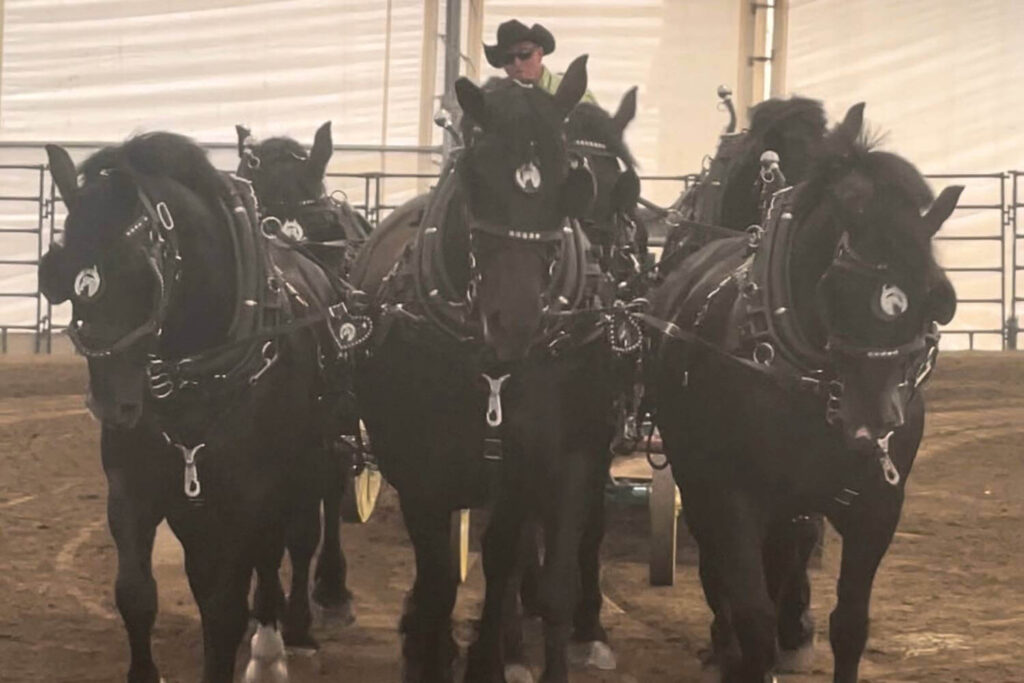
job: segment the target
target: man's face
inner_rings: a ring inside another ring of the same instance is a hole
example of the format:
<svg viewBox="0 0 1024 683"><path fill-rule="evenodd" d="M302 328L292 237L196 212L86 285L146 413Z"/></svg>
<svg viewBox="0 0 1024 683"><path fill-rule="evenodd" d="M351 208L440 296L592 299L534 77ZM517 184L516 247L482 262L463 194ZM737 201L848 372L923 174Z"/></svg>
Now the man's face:
<svg viewBox="0 0 1024 683"><path fill-rule="evenodd" d="M542 71L542 64L543 50L535 43L528 41L523 41L513 45L506 55L507 62L504 68L508 76L524 82L537 82L540 78Z"/></svg>

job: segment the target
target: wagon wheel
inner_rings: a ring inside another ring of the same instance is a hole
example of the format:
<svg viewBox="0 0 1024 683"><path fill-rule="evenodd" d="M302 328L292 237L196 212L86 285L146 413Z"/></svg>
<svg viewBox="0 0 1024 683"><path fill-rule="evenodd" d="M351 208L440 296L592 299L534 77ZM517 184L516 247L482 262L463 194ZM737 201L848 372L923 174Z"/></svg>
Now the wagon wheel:
<svg viewBox="0 0 1024 683"><path fill-rule="evenodd" d="M469 563L470 509L461 509L451 512L451 520L449 542L449 549L451 560L451 567L453 576L459 584L464 582L468 573Z"/></svg>
<svg viewBox="0 0 1024 683"><path fill-rule="evenodd" d="M356 451L349 455L363 461L355 466L351 476L345 479L340 506L340 514L342 521L350 523L364 523L368 521L374 510L378 500L382 483L382 476L371 456L367 452L365 444L369 443L368 437L363 421L359 421L360 436L356 443Z"/></svg>
<svg viewBox="0 0 1024 683"><path fill-rule="evenodd" d="M648 499L651 531L649 569L649 582L655 586L669 586L674 585L676 569L678 514L681 506L677 487L673 477L671 467L666 463L663 469L653 469L650 495Z"/></svg>
<svg viewBox="0 0 1024 683"><path fill-rule="evenodd" d="M376 466L371 463L365 463L361 468L346 479L341 501L340 514L343 521L350 523L364 523L368 521L374 510L377 503L382 483L382 476Z"/></svg>

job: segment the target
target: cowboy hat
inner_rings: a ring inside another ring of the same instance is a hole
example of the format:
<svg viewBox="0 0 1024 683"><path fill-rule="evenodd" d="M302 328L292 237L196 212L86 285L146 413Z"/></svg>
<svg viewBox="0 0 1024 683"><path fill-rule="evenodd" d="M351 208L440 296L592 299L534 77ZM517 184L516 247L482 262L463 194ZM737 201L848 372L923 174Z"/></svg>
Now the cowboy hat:
<svg viewBox="0 0 1024 683"><path fill-rule="evenodd" d="M555 48L555 40L553 34L539 23L529 27L517 20L513 19L501 24L497 30L497 45L484 45L487 60L493 67L500 68L504 66L504 59L512 46L520 42L529 41L539 45L545 54L551 54Z"/></svg>

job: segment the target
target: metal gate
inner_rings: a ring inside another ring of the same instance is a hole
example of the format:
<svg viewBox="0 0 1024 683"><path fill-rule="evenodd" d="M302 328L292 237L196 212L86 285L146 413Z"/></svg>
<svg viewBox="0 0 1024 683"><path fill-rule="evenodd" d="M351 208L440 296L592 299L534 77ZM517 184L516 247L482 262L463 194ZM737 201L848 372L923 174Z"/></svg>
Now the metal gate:
<svg viewBox="0 0 1024 683"><path fill-rule="evenodd" d="M958 205L957 214L973 216L979 228L962 234L945 228L935 237L938 252L948 244L960 251L998 250L998 257L984 263L945 264L951 279L992 280L987 292L973 293L966 286L957 301L962 310L980 306L999 313L987 315L984 324L953 325L943 331L947 338L967 340L958 346L973 349L979 347L1017 349L1019 305L1024 304L1024 225L1018 218L1024 205L1024 170L985 174L939 174L926 176L938 184L963 183L993 200ZM16 315L0 314L0 353L15 350L48 353L54 350L53 329L60 329L67 316L67 304L55 312L40 293L35 273L40 259L62 219L57 209L62 209L46 167L40 164L0 164L0 237L5 243L0 265L0 305L10 310L10 302L22 302ZM328 173L329 189L345 185L352 205L363 212L374 226L400 202L416 183L426 183L437 176L427 173ZM681 189L693 176L662 176L644 177L646 183L672 183ZM5 245L20 239L20 248L10 249Z"/></svg>

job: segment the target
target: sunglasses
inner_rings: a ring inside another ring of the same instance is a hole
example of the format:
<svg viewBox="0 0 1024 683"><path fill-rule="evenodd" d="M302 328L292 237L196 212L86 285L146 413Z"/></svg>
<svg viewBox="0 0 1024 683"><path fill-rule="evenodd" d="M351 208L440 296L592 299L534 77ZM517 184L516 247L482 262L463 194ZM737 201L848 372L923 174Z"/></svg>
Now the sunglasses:
<svg viewBox="0 0 1024 683"><path fill-rule="evenodd" d="M511 64L517 60L520 61L526 61L530 59L536 51L536 48L531 50L509 53L504 56L503 64L507 65Z"/></svg>

